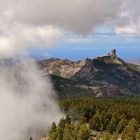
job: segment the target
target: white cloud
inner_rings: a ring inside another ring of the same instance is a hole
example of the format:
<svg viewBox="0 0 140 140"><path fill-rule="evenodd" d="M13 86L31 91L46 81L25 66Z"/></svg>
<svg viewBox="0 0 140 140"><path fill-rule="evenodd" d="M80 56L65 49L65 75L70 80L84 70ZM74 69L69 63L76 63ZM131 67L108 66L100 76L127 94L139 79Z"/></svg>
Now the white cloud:
<svg viewBox="0 0 140 140"><path fill-rule="evenodd" d="M89 32L92 28L97 26L117 17L119 14L122 4L124 0L104 0L106 1L100 0L58 0L60 1L52 0L19 0L10 0L12 1L6 0L0 0L0 1L3 5L0 6L0 13L8 13L5 15L12 15L14 21L28 24L41 25L52 24L70 30L81 33Z"/></svg>
<svg viewBox="0 0 140 140"><path fill-rule="evenodd" d="M14 23L12 27L10 28L6 27L8 26L3 27L2 32L2 33L0 36L0 57L11 57L14 55L19 54L23 54L28 49L26 48L37 47L50 47L54 42L55 41L60 38L62 34L62 30L56 27L47 25L45 26L28 26L21 24Z"/></svg>
<svg viewBox="0 0 140 140"><path fill-rule="evenodd" d="M136 26L134 25L128 25L130 26L118 27L116 28L115 31L117 34L136 34L137 32Z"/></svg>
<svg viewBox="0 0 140 140"><path fill-rule="evenodd" d="M116 24L116 30L115 28L116 33L123 34L131 34L138 35L139 37L140 33L140 14L139 10L140 6L140 1L138 0L127 0L123 3L122 8L122 10L119 21L119 24Z"/></svg>
<svg viewBox="0 0 140 140"><path fill-rule="evenodd" d="M115 32L118 34L131 34L139 36L140 34L140 20L136 21L135 23L131 22L126 25L122 26L119 26L115 28Z"/></svg>
<svg viewBox="0 0 140 140"><path fill-rule="evenodd" d="M139 22L140 14L139 15L140 1L138 0L94 0L58 0L60 1L52 0L10 0L12 1L6 0L0 0L1 5L0 6L0 56L8 55L6 56L14 55L18 52L23 52L29 47L38 46L42 46L47 47L58 39L62 36L64 32L62 29L69 31L75 32L81 35L87 33L93 29L94 31L98 27L102 25L108 25L107 27L111 26L115 28L116 33L120 34L125 33L131 33L136 34L140 33L140 26Z"/></svg>

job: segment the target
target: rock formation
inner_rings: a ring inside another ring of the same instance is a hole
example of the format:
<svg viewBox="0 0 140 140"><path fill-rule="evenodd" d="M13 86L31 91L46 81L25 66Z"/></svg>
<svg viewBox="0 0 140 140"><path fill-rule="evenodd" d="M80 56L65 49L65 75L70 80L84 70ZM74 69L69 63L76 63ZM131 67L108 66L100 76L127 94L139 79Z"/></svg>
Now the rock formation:
<svg viewBox="0 0 140 140"><path fill-rule="evenodd" d="M112 56L110 57L115 58L117 57L116 53L116 49L113 49L111 53L108 53L108 56Z"/></svg>
<svg viewBox="0 0 140 140"><path fill-rule="evenodd" d="M111 56L114 58L116 58L116 49L113 49L112 52Z"/></svg>

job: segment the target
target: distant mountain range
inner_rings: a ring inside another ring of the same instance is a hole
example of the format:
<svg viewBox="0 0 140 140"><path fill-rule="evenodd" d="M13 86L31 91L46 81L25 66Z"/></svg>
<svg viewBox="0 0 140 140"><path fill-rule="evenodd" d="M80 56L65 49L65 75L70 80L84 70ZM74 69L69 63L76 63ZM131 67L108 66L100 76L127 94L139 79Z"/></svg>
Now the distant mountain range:
<svg viewBox="0 0 140 140"><path fill-rule="evenodd" d="M43 75L44 76L51 75L51 77L57 92L59 96L63 97L68 96L72 97L75 96L84 96L107 97L129 96L133 96L139 94L140 94L140 66L126 62L116 56L116 51L105 56L94 58L96 59L87 59L79 61L75 61L56 59L55 58L42 60L39 62L39 66Z"/></svg>

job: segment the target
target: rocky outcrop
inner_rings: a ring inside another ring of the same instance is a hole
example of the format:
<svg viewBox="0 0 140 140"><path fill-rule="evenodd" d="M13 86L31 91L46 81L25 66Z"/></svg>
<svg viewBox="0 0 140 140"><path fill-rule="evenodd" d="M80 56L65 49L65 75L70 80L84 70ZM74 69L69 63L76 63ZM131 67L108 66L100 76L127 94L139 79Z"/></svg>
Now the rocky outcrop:
<svg viewBox="0 0 140 140"><path fill-rule="evenodd" d="M87 62L87 60L79 61L75 62L68 60L54 59L50 59L48 60L44 60L40 62L40 67L41 65L43 75L53 74L59 76L60 76L64 78L70 78L76 74Z"/></svg>
<svg viewBox="0 0 140 140"><path fill-rule="evenodd" d="M116 53L116 49L113 49L111 53L108 53L108 56L112 56L110 57L115 58L117 57Z"/></svg>

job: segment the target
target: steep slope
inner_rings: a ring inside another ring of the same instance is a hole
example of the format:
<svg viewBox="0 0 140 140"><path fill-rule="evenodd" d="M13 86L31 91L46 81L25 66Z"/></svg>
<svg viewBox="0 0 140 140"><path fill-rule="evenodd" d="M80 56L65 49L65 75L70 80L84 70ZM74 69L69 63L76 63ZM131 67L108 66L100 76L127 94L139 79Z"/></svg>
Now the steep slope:
<svg viewBox="0 0 140 140"><path fill-rule="evenodd" d="M74 62L69 60L53 59L43 60L39 62L39 65L41 69L41 71L44 76L47 75L53 75L52 79L60 95L62 94L66 96L74 96L87 95L99 97L105 96L106 97L110 97L123 96L134 95L140 93L140 66L128 63L115 56L115 57L108 55L109 56L98 57L94 59L87 59L82 61L78 61Z"/></svg>

